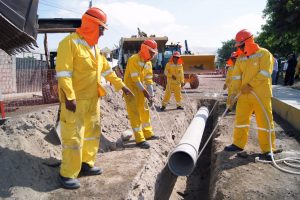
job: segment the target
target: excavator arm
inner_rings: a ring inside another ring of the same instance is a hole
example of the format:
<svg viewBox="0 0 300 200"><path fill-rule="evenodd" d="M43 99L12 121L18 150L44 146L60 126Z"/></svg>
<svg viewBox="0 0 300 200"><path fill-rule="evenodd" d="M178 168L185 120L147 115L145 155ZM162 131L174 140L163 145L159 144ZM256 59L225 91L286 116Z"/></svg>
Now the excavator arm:
<svg viewBox="0 0 300 200"><path fill-rule="evenodd" d="M18 1L4 0L0 0L0 48L9 54L15 54L19 52L25 51L29 51L29 50L34 48L34 46L37 47L36 41L38 24L37 19L38 0L26 0Z"/></svg>

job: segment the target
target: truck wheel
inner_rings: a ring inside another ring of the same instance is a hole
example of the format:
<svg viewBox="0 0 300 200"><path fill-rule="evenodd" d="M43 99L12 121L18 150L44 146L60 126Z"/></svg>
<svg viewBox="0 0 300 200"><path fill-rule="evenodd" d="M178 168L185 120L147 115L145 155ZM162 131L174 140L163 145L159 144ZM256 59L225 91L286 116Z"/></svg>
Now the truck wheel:
<svg viewBox="0 0 300 200"><path fill-rule="evenodd" d="M198 88L199 84L198 76L195 74L191 74L190 77L190 83L191 89L195 89Z"/></svg>

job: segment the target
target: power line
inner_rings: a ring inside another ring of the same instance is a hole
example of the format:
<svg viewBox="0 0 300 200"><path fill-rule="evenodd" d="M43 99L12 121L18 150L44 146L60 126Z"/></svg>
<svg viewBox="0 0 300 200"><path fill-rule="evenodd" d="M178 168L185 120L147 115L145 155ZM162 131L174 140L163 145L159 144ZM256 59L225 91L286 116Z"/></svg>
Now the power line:
<svg viewBox="0 0 300 200"><path fill-rule="evenodd" d="M50 7L51 7L66 11L72 12L78 14L82 15L83 14L76 11L70 9L66 9L59 6L54 5L47 2L41 2L39 3Z"/></svg>

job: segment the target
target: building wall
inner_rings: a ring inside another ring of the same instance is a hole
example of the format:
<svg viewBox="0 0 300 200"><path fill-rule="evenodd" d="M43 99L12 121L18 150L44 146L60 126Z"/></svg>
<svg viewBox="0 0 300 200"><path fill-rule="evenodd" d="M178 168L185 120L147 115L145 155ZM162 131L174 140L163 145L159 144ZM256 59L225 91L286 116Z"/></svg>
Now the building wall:
<svg viewBox="0 0 300 200"><path fill-rule="evenodd" d="M11 93L15 93L17 92L16 81L16 60L15 56L10 56L0 49L0 89L3 95L4 94Z"/></svg>

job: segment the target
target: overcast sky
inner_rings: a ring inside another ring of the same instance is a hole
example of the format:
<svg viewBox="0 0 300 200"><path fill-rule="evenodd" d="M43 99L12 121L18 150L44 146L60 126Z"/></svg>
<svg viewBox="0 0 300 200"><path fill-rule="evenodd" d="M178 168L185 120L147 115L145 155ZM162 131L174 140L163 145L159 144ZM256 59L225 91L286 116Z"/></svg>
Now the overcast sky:
<svg viewBox="0 0 300 200"><path fill-rule="evenodd" d="M186 38L190 47L194 53L214 50L221 47L221 42L234 38L236 33L241 29L246 28L255 33L261 30L261 25L265 23L265 19L262 18L262 12L266 5L266 0L252 0L250 1L236 0L147 0L120 1L116 0L93 0L93 6L97 6L107 13L109 29L105 33L104 37L100 38L99 43L100 48L108 47L111 48L118 44L121 37L129 37L137 33L137 27L148 34L154 34L157 36L168 36L170 42L185 44L183 43ZM88 9L89 0L40 0L38 10L39 18L81 18L82 14ZM49 46L49 50L55 50L59 42L66 34L50 34L48 38ZM38 35L38 45L43 49L43 35Z"/></svg>

